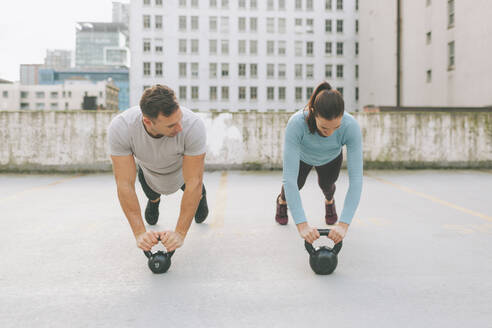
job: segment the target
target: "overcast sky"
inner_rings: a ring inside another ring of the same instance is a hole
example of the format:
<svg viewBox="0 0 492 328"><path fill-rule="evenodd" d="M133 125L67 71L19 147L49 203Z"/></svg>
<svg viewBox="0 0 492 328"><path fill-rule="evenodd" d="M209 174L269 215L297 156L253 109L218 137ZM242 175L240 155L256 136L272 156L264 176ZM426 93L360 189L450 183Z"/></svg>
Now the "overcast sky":
<svg viewBox="0 0 492 328"><path fill-rule="evenodd" d="M44 63L46 49L75 49L75 22L80 21L111 22L112 17L112 0L22 0L12 1L0 0L0 78L15 81L19 80L19 64L27 64ZM127 0L122 0L121 2L130 2Z"/></svg>

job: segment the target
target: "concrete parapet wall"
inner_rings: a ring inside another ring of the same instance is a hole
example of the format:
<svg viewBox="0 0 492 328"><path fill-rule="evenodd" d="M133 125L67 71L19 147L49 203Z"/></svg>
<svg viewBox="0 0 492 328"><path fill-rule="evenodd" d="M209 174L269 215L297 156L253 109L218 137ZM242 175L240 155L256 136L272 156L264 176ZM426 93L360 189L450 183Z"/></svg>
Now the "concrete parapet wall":
<svg viewBox="0 0 492 328"><path fill-rule="evenodd" d="M366 168L492 168L492 113L480 112L456 113L423 112L383 113L354 113L361 126L364 140L364 159ZM0 171L102 171L111 169L107 141L106 128L117 112L101 111L0 111ZM282 165L282 146L285 126L291 113L268 113L252 112L218 113L199 113L204 119L208 133L207 169L280 169Z"/></svg>

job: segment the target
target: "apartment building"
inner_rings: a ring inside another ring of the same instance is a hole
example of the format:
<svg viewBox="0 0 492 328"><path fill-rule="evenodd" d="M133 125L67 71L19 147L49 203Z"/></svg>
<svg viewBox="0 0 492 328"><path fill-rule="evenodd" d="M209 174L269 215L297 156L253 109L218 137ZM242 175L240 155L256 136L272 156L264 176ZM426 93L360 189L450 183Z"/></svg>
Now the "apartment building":
<svg viewBox="0 0 492 328"><path fill-rule="evenodd" d="M130 86L130 105L137 105L144 89L156 83L168 85L176 91L180 103L190 108L202 111L215 110L225 110L292 111L304 107L313 90L321 81L326 80L343 93L347 111L358 110L358 0L171 0L132 0L130 4L130 47L131 51Z"/></svg>

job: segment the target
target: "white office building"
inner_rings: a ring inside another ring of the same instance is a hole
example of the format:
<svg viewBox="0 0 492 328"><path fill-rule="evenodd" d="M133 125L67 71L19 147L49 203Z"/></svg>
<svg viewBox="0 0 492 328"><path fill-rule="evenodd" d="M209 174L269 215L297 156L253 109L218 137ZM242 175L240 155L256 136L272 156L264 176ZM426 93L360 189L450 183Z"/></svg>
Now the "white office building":
<svg viewBox="0 0 492 328"><path fill-rule="evenodd" d="M74 80L72 81L66 81L62 84L42 85L23 85L19 83L0 83L0 110L66 110L99 109L118 110L118 94L119 90L111 80L106 81L92 82L84 80Z"/></svg>
<svg viewBox="0 0 492 328"><path fill-rule="evenodd" d="M358 110L358 0L134 0L130 2L130 47L131 51L130 88L130 105L137 105L144 89L156 83L168 85L175 90L181 104L200 111L225 110L292 111L304 107L313 90L321 81L326 80L343 92L347 111Z"/></svg>
<svg viewBox="0 0 492 328"><path fill-rule="evenodd" d="M416 107L473 107L492 106L491 78L492 74L492 21L490 17L492 10L492 1L486 0L467 1L463 0L401 0L401 43L400 88L401 106ZM383 106L395 106L397 101L397 0L380 0L378 1L361 1L360 16L361 27L360 38L361 55L360 60L361 74L360 85L361 89L360 102L361 107L368 105Z"/></svg>

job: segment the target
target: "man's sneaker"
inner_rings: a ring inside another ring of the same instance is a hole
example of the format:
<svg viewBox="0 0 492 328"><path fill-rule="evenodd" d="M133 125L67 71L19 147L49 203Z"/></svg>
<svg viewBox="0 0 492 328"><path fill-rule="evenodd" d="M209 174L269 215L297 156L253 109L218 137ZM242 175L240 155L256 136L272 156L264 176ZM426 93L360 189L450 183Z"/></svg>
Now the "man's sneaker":
<svg viewBox="0 0 492 328"><path fill-rule="evenodd" d="M281 225L285 225L288 223L287 204L281 204L279 203L280 195L277 197L276 204L276 214L275 218L276 222L280 224Z"/></svg>
<svg viewBox="0 0 492 328"><path fill-rule="evenodd" d="M200 201L197 209L195 215L195 222L198 223L202 223L207 217L209 213L208 205L206 197L206 193L205 195L204 193Z"/></svg>
<svg viewBox="0 0 492 328"><path fill-rule="evenodd" d="M150 225L154 225L157 223L159 215L159 210L160 198L159 201L155 202L151 202L149 199L145 210L145 218L146 222Z"/></svg>
<svg viewBox="0 0 492 328"><path fill-rule="evenodd" d="M332 204L326 204L326 201L325 204L325 221L327 225L332 225L336 223L338 219L338 218L335 205L335 202L334 199Z"/></svg>

